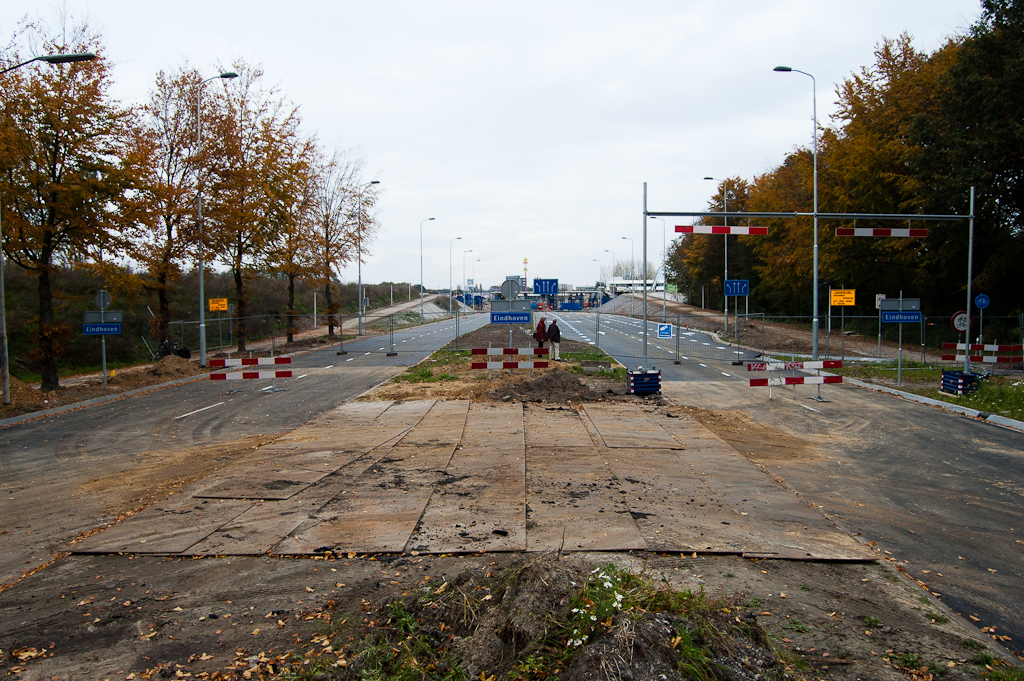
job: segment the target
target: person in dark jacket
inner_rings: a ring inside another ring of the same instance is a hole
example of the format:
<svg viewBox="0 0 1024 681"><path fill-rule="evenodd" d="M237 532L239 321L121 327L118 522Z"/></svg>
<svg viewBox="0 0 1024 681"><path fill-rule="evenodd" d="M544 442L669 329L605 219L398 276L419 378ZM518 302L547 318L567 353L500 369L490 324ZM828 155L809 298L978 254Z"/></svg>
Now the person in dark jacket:
<svg viewBox="0 0 1024 681"><path fill-rule="evenodd" d="M541 317L535 330L534 337L538 344L537 348L543 348L545 343L548 339L545 323L547 317Z"/></svg>
<svg viewBox="0 0 1024 681"><path fill-rule="evenodd" d="M552 360L560 360L560 330L557 325L557 321L553 319L547 330L547 335L548 339L551 343L552 349Z"/></svg>

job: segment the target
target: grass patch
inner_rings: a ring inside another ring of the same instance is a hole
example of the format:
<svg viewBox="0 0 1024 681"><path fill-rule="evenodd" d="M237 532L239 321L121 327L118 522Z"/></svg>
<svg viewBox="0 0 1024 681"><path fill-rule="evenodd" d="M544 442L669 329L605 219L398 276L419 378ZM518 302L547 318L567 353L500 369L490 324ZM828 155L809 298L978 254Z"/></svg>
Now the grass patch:
<svg viewBox="0 0 1024 681"><path fill-rule="evenodd" d="M850 377L862 379L883 378L896 379L898 374L898 366L896 362L851 363L847 360L843 367L828 370L828 372ZM944 367L932 365L911 361L904 361L902 365L905 380L922 381L934 381L936 385L941 384L941 375Z"/></svg>
<svg viewBox="0 0 1024 681"><path fill-rule="evenodd" d="M399 377L400 380L411 383L427 383L444 381L449 380L456 380L458 376L448 373L443 372L435 374L433 367L419 365L419 366L411 368Z"/></svg>

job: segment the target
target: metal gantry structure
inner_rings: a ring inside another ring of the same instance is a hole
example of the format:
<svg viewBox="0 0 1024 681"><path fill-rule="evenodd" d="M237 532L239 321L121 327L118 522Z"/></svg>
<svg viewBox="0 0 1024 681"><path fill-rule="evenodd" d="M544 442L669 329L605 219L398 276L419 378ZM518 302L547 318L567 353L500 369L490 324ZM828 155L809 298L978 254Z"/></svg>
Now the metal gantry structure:
<svg viewBox="0 0 1024 681"><path fill-rule="evenodd" d="M733 218L738 220L755 218L778 219L812 218L816 227L819 220L850 220L863 219L889 221L925 222L931 221L948 222L967 220L969 232L968 236L967 281L966 285L967 301L967 310L971 309L972 297L975 187L970 188L969 211L968 215L944 214L855 213L807 212L775 212L719 211L715 212L703 211L649 211L647 205L647 184L645 181L643 192L643 212L644 265L646 269L646 254L647 224L650 216L667 218L672 217L707 218L713 217L726 219ZM818 311L815 307L812 330L815 353L813 359L817 360ZM964 368L965 373L970 373L970 352L965 355ZM647 299L645 286L644 297L644 329L647 324ZM647 337L645 332L643 346L645 369L647 361ZM969 345L970 333L970 314L968 314L967 328L965 334ZM815 273L815 290L817 287L817 278ZM681 231L678 226L676 231Z"/></svg>

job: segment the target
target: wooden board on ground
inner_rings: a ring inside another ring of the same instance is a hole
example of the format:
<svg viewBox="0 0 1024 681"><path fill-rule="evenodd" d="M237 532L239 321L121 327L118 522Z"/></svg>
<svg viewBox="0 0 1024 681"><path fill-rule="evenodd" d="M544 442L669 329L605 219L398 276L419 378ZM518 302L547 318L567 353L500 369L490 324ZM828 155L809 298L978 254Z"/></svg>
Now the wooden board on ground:
<svg viewBox="0 0 1024 681"><path fill-rule="evenodd" d="M525 409L525 439L527 447L588 448L593 449L595 444L575 409L567 406L547 406L539 404L526 404Z"/></svg>
<svg viewBox="0 0 1024 681"><path fill-rule="evenodd" d="M208 489L198 492L193 496L200 498L283 500L287 499L329 474L332 471L316 471L300 468L285 469L281 468L270 468L246 475L230 478Z"/></svg>
<svg viewBox="0 0 1024 681"><path fill-rule="evenodd" d="M680 449L684 446L678 442L655 421L649 417L639 406L628 404L589 403L584 406L584 410L598 432L605 446L611 448L651 448Z"/></svg>
<svg viewBox="0 0 1024 681"><path fill-rule="evenodd" d="M71 547L75 553L181 553L252 507L254 503L244 500L199 500L185 494L179 494L166 501L158 503Z"/></svg>
<svg viewBox="0 0 1024 681"><path fill-rule="evenodd" d="M428 412L416 426L398 442L403 445L421 445L458 444L462 437L470 402L467 399L457 401L436 401Z"/></svg>
<svg viewBox="0 0 1024 681"><path fill-rule="evenodd" d="M644 550L647 545L622 495L608 483L610 472L594 446L587 448L527 447L527 551L593 551Z"/></svg>

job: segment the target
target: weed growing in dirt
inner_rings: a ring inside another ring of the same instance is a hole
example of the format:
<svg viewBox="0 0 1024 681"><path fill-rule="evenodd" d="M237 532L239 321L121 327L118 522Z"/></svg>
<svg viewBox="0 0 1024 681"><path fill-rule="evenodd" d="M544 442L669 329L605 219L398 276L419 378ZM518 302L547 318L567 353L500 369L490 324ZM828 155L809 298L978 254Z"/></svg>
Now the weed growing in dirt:
<svg viewBox="0 0 1024 681"><path fill-rule="evenodd" d="M864 622L866 626L875 628L883 626L883 624L881 620L875 617L871 616L864 617Z"/></svg>
<svg viewBox="0 0 1024 681"><path fill-rule="evenodd" d="M453 374L445 373L434 374L434 370L430 367L422 366L418 366L409 370L400 376L400 380L412 383L426 383L450 380L455 380L459 377Z"/></svg>
<svg viewBox="0 0 1024 681"><path fill-rule="evenodd" d="M311 660L307 653L299 679L314 678L324 664L331 665L329 678L371 680L440 679L466 681L477 678L522 681L551 678L582 679L610 658L646 666L633 669L636 678L659 678L661 670L674 670L690 678L708 681L727 677L733 666L760 669L766 679L783 678L784 667L755 618L737 605L745 598L678 590L610 564L588 569L547 557L538 560L520 561L498 572L464 571L451 581L422 587L362 614L362 623L343 644L339 635L325 648L331 652Z"/></svg>
<svg viewBox="0 0 1024 681"><path fill-rule="evenodd" d="M979 672L979 677L993 681L1024 681L1024 670L1017 668L1011 667L1004 661L997 658L986 652L977 654L972 660L973 664L984 667L984 671Z"/></svg>

